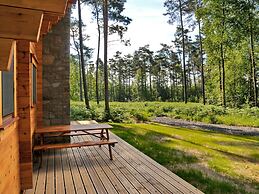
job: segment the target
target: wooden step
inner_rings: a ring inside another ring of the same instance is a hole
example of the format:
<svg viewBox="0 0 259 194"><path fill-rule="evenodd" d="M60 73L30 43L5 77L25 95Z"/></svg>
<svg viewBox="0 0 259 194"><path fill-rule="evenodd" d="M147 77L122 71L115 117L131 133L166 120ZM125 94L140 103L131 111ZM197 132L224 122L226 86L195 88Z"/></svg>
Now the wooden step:
<svg viewBox="0 0 259 194"><path fill-rule="evenodd" d="M74 143L67 143L53 144L37 145L33 147L34 151L44 150L53 149L71 148L78 147L93 146L110 145L114 146L118 142L114 140L102 140L100 141L89 141Z"/></svg>

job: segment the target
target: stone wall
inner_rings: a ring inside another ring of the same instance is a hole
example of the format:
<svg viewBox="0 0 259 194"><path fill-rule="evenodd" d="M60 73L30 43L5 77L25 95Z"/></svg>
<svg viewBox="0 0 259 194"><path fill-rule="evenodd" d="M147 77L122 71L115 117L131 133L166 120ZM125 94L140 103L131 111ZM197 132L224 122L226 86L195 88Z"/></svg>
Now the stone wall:
<svg viewBox="0 0 259 194"><path fill-rule="evenodd" d="M70 65L69 61L70 53L70 12L68 12L66 16L57 24L53 27L51 31L43 39L43 78L43 126L66 124L70 124L70 96L69 85Z"/></svg>

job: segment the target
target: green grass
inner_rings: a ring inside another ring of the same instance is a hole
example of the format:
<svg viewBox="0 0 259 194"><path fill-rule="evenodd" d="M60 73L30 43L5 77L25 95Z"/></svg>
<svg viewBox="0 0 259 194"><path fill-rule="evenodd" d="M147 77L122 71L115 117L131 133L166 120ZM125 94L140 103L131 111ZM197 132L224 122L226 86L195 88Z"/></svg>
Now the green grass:
<svg viewBox="0 0 259 194"><path fill-rule="evenodd" d="M232 109L229 108L225 109L221 107L217 106L209 105L204 106L204 105L197 103L189 103L187 104L175 102L110 102L111 110L111 120L115 122L133 123L137 121L148 121L155 117L163 116L167 116L172 118L188 120L195 121L199 121L207 123L218 124L259 127L259 108L254 108ZM77 102L71 101L71 113L72 119L76 120L89 119L94 119L98 121L103 121L105 116L104 115L104 102L97 106L95 102L91 102L91 110L85 111L83 102Z"/></svg>
<svg viewBox="0 0 259 194"><path fill-rule="evenodd" d="M206 193L259 193L259 137L252 137L228 135L212 132L200 130L193 130L162 125L154 124L146 124L142 123L136 124L126 124L110 123L114 126L113 132L131 144L135 147L172 171L201 190Z"/></svg>

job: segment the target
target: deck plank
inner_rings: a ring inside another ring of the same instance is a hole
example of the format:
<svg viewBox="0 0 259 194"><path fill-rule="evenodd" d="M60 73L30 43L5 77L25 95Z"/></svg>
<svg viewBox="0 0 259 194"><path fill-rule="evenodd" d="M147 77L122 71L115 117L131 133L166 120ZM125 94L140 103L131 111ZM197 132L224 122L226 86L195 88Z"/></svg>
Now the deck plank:
<svg viewBox="0 0 259 194"><path fill-rule="evenodd" d="M119 144L116 148L115 152L116 152L120 153L121 157L134 168L151 184L158 190L163 193L173 193L178 194L183 193L178 190L178 189L171 185L166 181L160 177L159 176L153 169L151 169L145 164L139 161L137 163L136 160L138 159L137 157L133 159L131 154L126 151L127 150L122 149L120 145Z"/></svg>
<svg viewBox="0 0 259 194"><path fill-rule="evenodd" d="M145 194L162 193L162 194L177 193L199 194L203 193L147 156L112 133L109 136L119 142L112 150L113 154L113 161L110 160L109 155L108 146L106 145L99 147L68 148L59 150L46 151L43 155L42 167L37 169L37 164L35 164L33 181L34 185L33 189L25 191L25 194L33 194L58 193L75 194L86 193L125 194L123 193L136 194L141 193ZM95 140L95 137L84 136L72 137L71 142L86 140Z"/></svg>
<svg viewBox="0 0 259 194"><path fill-rule="evenodd" d="M35 164L34 169L33 184L33 188L31 189L26 190L24 193L25 194L34 194L36 188L38 177L39 172L40 168L39 168L38 164Z"/></svg>
<svg viewBox="0 0 259 194"><path fill-rule="evenodd" d="M73 153L72 148L68 149L67 150L67 151L69 162L70 167L74 183L75 189L77 194L86 193L86 191L78 169Z"/></svg>
<svg viewBox="0 0 259 194"><path fill-rule="evenodd" d="M97 192L98 193L107 193L107 192L104 186L103 185L103 184L96 172L94 167L91 162L92 159L88 156L84 150L84 148L82 148L78 149L78 150L84 164L85 168L87 168L89 172L89 173L91 176L92 181Z"/></svg>
<svg viewBox="0 0 259 194"><path fill-rule="evenodd" d="M65 187L63 171L62 161L60 152L62 151L58 150L55 150L55 176L56 174L55 178L56 192L57 194L61 193L65 193Z"/></svg>
<svg viewBox="0 0 259 194"><path fill-rule="evenodd" d="M86 148L81 149L88 155L89 158L90 156L91 160L89 160L92 166L94 167L95 171L99 177L106 190L108 193L112 193L116 194L117 192L112 183L106 175L102 168L99 166L97 162L98 158L95 157L97 156L91 153L93 152L89 151L93 148L92 147L88 148L84 149ZM78 137L74 137L75 139L79 139Z"/></svg>
<svg viewBox="0 0 259 194"><path fill-rule="evenodd" d="M48 156L48 166L47 171L48 171L46 179L46 194L54 194L55 192L55 179L54 160L55 155L54 154L54 150L50 150Z"/></svg>
<svg viewBox="0 0 259 194"><path fill-rule="evenodd" d="M117 167L117 168L121 169L124 174L124 176L128 177L130 181L134 186L136 189L142 193L161 193L155 189L147 180L143 179L142 175L140 174L132 167L127 163L123 163L120 157L120 156L115 155L113 151L114 159L114 163ZM107 158L109 157L108 152L104 147L101 147L105 149L105 151L104 152ZM85 138L87 137L82 137Z"/></svg>
<svg viewBox="0 0 259 194"><path fill-rule="evenodd" d="M128 193L132 194L136 194L140 193L138 191L132 184L121 171L120 168L119 168L115 165L115 161L110 161L112 160L107 159L107 155L104 154L103 150L95 147L95 151L99 154L102 159L101 162L102 164L108 166L110 170L117 178L125 188L126 189Z"/></svg>
<svg viewBox="0 0 259 194"><path fill-rule="evenodd" d="M114 134L112 133L109 135L113 138L117 138L115 139L121 144L118 144L124 148L122 149L128 150L133 156L137 157L139 161L141 161L147 165L148 166L152 167L154 171L158 173L158 176L161 176L171 184L175 186L180 189L186 193L202 193L202 192L193 186L176 175L161 165L156 162L152 159L135 148L131 145L126 142Z"/></svg>
<svg viewBox="0 0 259 194"><path fill-rule="evenodd" d="M128 192L120 181L115 175L109 167L109 165L106 165L105 161L103 159L99 154L97 151L97 149L101 149L99 148L94 147L91 149L90 150L93 156L95 153L96 161L98 164L103 170L106 175L109 179L111 183L112 183L114 187L117 191L119 193L128 193ZM105 158L105 160L110 160L107 158Z"/></svg>
<svg viewBox="0 0 259 194"><path fill-rule="evenodd" d="M91 177L88 171L88 168L85 167L81 157L78 151L78 149L81 149L79 148L75 149L73 149L73 153L81 175L82 177L82 181L83 179L84 183L87 193L90 193L95 194L96 192L96 191L92 182Z"/></svg>
<svg viewBox="0 0 259 194"><path fill-rule="evenodd" d="M158 171L145 163L141 161L139 155L136 154L130 150L127 149L121 144L117 146L116 147L115 151L119 153L121 153L120 154L124 160L130 164L142 174L145 174L150 183L159 189L160 191L165 192L182 193L178 188L171 184L161 176L160 175ZM187 192L189 191L184 191Z"/></svg>
<svg viewBox="0 0 259 194"><path fill-rule="evenodd" d="M39 170L38 174L35 176L38 176L37 180L37 184L35 188L35 192L33 193L38 194L45 194L45 187L47 172L48 155L48 152L44 152L46 153L43 153L42 160L42 165L40 169Z"/></svg>
<svg viewBox="0 0 259 194"><path fill-rule="evenodd" d="M69 164L68 159L69 161L67 154L67 149L63 149L61 150L62 162L64 176L65 188L66 193L72 194L76 194L75 187L74 189L74 184L72 175Z"/></svg>

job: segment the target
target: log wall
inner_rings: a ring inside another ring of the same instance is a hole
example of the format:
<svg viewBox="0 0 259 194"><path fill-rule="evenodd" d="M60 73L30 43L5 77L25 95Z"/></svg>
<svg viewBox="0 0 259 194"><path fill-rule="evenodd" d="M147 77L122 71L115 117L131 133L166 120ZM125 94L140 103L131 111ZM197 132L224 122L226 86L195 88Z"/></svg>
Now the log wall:
<svg viewBox="0 0 259 194"><path fill-rule="evenodd" d="M17 64L16 44L14 47L14 91L15 89L14 96L15 101L14 104L14 113L12 118L6 122L3 121L2 116L2 103L0 103L0 192L2 194L11 194L9 193L15 194L20 192L21 186L20 188L19 154L19 147L18 128L18 124L16 96L16 92L17 84L16 80L17 74ZM0 74L0 102L2 101L2 87L1 89L2 84L1 71Z"/></svg>
<svg viewBox="0 0 259 194"><path fill-rule="evenodd" d="M3 194L15 194L20 192L20 185L19 164L19 151L18 126L18 122L16 121L8 127L1 131L0 132L0 170L0 193Z"/></svg>
<svg viewBox="0 0 259 194"><path fill-rule="evenodd" d="M32 151L33 141L33 136L34 132L37 127L37 105L33 105L32 100L32 74L33 62L37 68L37 75L41 65L38 60L36 52L36 45L31 43L27 41L19 41L17 45L17 51L18 55L17 64L17 102L19 121L19 138L20 160L20 166L21 188L22 190L32 188L33 184L32 182L33 164L33 155ZM37 85L39 86L41 80L37 79L39 82ZM39 59L41 56L39 54ZM39 71L39 76L41 73Z"/></svg>

